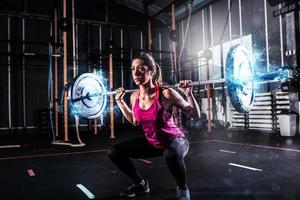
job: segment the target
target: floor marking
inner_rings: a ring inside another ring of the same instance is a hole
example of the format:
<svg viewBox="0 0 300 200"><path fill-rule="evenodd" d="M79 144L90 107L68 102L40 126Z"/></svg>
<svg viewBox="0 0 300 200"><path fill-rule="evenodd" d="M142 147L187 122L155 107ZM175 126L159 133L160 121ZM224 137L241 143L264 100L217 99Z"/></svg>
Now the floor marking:
<svg viewBox="0 0 300 200"><path fill-rule="evenodd" d="M35 174L33 170L32 169L29 169L28 171L27 169L29 176L33 177L31 176L35 176Z"/></svg>
<svg viewBox="0 0 300 200"><path fill-rule="evenodd" d="M0 158L0 161L5 160L24 159L30 158L49 157L55 156L74 155L92 153L106 152L109 150L107 149L103 149L101 150L94 150L82 152L63 153L44 154L33 155L29 156L16 156ZM300 153L300 149L294 149L275 147L259 145L255 145L242 143L231 142L219 140L204 140L202 141L196 141L190 142L191 144L196 143L214 142L232 144L246 146L256 147L261 148L271 149L287 151L295 152ZM1 145L0 147L1 149ZM17 148L17 145L16 146Z"/></svg>
<svg viewBox="0 0 300 200"><path fill-rule="evenodd" d="M237 152L225 150L220 149L222 150L218 150L221 152L234 154Z"/></svg>
<svg viewBox="0 0 300 200"><path fill-rule="evenodd" d="M23 159L32 158L49 157L57 156L74 155L82 154L93 153L105 152L109 151L106 149L102 149L104 150L95 150L80 152L64 153L59 153L47 154L43 154L27 156L16 156L10 157L0 158L0 162L2 160L6 160Z"/></svg>
<svg viewBox="0 0 300 200"><path fill-rule="evenodd" d="M212 142L216 141L214 140L205 140L201 141L195 141L189 142L191 144L196 143L194 144L199 143Z"/></svg>
<svg viewBox="0 0 300 200"><path fill-rule="evenodd" d="M232 142L217 140L213 140L211 141L221 143L232 144L246 146L256 147L261 148L272 149L279 150L288 151L300 153L300 149L292 149L288 148L274 147L270 146L258 145L249 144L241 143Z"/></svg>
<svg viewBox="0 0 300 200"><path fill-rule="evenodd" d="M20 145L2 145L1 144L0 149L11 148L19 148L22 146Z"/></svg>
<svg viewBox="0 0 300 200"><path fill-rule="evenodd" d="M256 171L264 171L262 169L254 168L246 166L233 163L228 163L228 165L234 166L242 168L251 170Z"/></svg>
<svg viewBox="0 0 300 200"><path fill-rule="evenodd" d="M148 164L152 164L152 162L144 159L137 159L143 162Z"/></svg>
<svg viewBox="0 0 300 200"><path fill-rule="evenodd" d="M83 192L86 194L89 199L94 199L95 197L95 195L90 192L86 187L81 184L77 184L76 186Z"/></svg>
<svg viewBox="0 0 300 200"><path fill-rule="evenodd" d="M48 151L57 150L53 148L48 148L50 149L40 149L32 150L32 152L37 152Z"/></svg>

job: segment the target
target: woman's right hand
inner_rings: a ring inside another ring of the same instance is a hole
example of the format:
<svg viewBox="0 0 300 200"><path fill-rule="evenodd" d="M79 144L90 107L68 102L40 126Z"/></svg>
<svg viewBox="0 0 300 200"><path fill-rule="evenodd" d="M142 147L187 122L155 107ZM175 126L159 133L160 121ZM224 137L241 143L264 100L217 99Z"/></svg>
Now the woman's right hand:
<svg viewBox="0 0 300 200"><path fill-rule="evenodd" d="M122 100L125 94L125 89L121 87L119 87L116 91L115 100Z"/></svg>

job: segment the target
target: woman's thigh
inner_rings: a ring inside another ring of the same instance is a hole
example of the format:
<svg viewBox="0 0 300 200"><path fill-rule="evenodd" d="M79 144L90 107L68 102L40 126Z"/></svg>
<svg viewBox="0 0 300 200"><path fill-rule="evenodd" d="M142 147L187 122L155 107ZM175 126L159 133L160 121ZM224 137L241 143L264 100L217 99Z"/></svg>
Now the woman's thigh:
<svg viewBox="0 0 300 200"><path fill-rule="evenodd" d="M155 148L154 146L150 144L144 136L138 136L140 137L136 137L128 139L127 139L118 143L113 146L113 149L118 152L118 153L126 156L130 158L147 158L159 156L162 156L164 150L162 149Z"/></svg>
<svg viewBox="0 0 300 200"><path fill-rule="evenodd" d="M171 143L167 146L164 153L165 153L165 156L174 156L180 159L182 159L187 155L189 148L189 143L187 139L188 138L174 138Z"/></svg>

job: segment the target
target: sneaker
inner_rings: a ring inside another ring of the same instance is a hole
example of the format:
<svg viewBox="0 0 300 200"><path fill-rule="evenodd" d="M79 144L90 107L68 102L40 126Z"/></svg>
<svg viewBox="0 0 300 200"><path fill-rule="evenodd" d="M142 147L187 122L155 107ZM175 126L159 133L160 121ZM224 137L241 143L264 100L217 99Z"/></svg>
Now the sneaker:
<svg viewBox="0 0 300 200"><path fill-rule="evenodd" d="M188 188L184 189L179 189L177 186L177 196L178 200L190 200L190 193Z"/></svg>
<svg viewBox="0 0 300 200"><path fill-rule="evenodd" d="M142 194L146 194L150 192L149 183L146 179L144 185L140 184L133 184L126 189L125 191L120 193L121 198L122 197L126 197L131 198L136 196L137 195Z"/></svg>

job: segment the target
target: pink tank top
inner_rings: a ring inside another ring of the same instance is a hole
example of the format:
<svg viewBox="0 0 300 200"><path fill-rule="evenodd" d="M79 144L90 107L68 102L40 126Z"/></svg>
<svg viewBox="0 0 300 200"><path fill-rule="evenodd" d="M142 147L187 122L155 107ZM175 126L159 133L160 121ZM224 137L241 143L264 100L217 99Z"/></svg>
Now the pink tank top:
<svg viewBox="0 0 300 200"><path fill-rule="evenodd" d="M133 108L133 114L137 121L139 125L141 125L145 134L146 139L154 146L158 148L163 148L171 139L185 136L184 131L177 127L175 123L171 113L166 111L159 101L159 89L160 88L156 87L155 93L155 99L152 105L148 109L144 110L140 108L139 103L139 92L136 97L135 104Z"/></svg>

